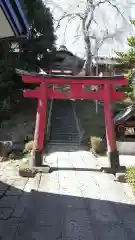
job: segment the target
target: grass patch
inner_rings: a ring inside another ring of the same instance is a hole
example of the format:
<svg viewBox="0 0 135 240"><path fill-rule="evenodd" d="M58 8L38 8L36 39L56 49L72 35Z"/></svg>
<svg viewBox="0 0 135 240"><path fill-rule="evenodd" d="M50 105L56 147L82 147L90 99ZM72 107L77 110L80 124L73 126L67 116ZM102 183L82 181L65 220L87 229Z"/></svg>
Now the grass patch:
<svg viewBox="0 0 135 240"><path fill-rule="evenodd" d="M127 181L131 186L133 190L134 193L135 191L135 166L131 166L127 168L126 173L126 179Z"/></svg>

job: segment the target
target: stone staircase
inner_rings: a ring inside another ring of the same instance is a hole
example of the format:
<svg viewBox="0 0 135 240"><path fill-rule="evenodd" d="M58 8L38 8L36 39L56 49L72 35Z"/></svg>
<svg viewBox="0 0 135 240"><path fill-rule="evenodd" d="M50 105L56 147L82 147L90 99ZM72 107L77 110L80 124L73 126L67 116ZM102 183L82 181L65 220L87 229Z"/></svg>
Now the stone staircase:
<svg viewBox="0 0 135 240"><path fill-rule="evenodd" d="M68 100L54 100L53 105L52 117L51 121L51 125L50 138L49 145L56 145L67 144L80 145L81 142L83 138L83 132L81 129L74 109L73 102Z"/></svg>

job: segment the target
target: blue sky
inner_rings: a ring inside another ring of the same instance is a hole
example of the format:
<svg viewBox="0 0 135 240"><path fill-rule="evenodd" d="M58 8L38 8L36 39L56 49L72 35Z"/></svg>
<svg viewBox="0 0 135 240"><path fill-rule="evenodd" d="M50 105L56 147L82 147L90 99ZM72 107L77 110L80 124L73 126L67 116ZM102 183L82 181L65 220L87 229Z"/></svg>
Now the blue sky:
<svg viewBox="0 0 135 240"><path fill-rule="evenodd" d="M117 15L115 10L107 5L104 4L95 14L97 20L99 25L99 29L103 29L105 25L109 30L109 32L115 32L116 26L117 24L117 29L121 29L116 35L116 36L112 41L112 39L105 42L104 43L99 51L99 55L109 57L115 56L115 51L126 51L128 46L127 45L127 37L134 34L134 28L122 21L121 22L121 17ZM83 38L81 32L81 24L79 19L75 19L68 25L65 36L64 35L65 30L65 26L67 22L67 18L61 22L59 30L57 30L57 45L59 46L65 44L69 50L81 57L85 57L84 43ZM53 11L54 18L55 22L63 14L60 8L69 13L72 13L76 11L82 12L84 8L86 0L53 0L53 4L52 1L48 4ZM112 2L117 2L127 20L131 18L135 18L135 6L129 4L129 0L115 0ZM97 28L93 30L100 36L100 32ZM76 40L77 28L78 28L78 35L80 36L78 40Z"/></svg>

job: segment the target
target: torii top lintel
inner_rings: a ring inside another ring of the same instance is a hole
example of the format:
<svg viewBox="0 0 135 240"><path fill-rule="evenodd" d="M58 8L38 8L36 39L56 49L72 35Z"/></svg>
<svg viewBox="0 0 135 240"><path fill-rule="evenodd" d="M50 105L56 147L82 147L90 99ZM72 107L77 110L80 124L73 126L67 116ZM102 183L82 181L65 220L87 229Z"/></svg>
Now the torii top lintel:
<svg viewBox="0 0 135 240"><path fill-rule="evenodd" d="M27 83L39 83L44 82L47 84L80 84L97 85L106 84L110 85L119 86L124 85L128 85L128 79L124 76L119 75L115 76L105 76L101 77L97 76L65 76L47 75L31 74L27 74L23 73L21 74L24 82Z"/></svg>
<svg viewBox="0 0 135 240"><path fill-rule="evenodd" d="M116 101L124 99L126 97L125 93L121 92L117 92L113 87L114 86L128 85L128 79L123 76L117 76L113 77L109 76L100 77L94 76L86 76L82 77L76 76L67 76L45 75L33 74L29 74L25 72L21 72L22 77L24 82L26 83L30 83L39 84L40 86L33 90L24 90L24 97L37 98L41 100L42 96L46 94L46 98L51 99L103 99L106 101ZM70 86L70 90L67 92L57 90L59 89L48 88L48 86L52 85L56 85L54 84L59 85L66 85L65 84ZM98 89L95 93L95 91L87 91L85 88L86 84L87 86L94 85L101 86L102 84L102 88ZM107 96L110 97L106 99ZM109 95L107 93L108 91Z"/></svg>

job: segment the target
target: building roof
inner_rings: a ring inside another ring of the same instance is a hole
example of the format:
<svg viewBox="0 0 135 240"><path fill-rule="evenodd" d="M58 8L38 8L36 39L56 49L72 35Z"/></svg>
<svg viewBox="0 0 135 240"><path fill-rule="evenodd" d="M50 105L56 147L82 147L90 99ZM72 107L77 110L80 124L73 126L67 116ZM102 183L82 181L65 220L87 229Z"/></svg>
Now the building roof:
<svg viewBox="0 0 135 240"><path fill-rule="evenodd" d="M97 59L98 64L103 65L101 64L106 65L114 65L119 64L117 60L117 58L101 57L98 57L98 61ZM96 59L93 59L93 63L96 63Z"/></svg>

